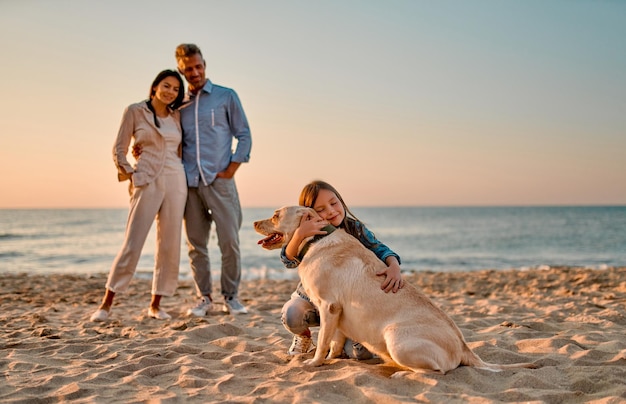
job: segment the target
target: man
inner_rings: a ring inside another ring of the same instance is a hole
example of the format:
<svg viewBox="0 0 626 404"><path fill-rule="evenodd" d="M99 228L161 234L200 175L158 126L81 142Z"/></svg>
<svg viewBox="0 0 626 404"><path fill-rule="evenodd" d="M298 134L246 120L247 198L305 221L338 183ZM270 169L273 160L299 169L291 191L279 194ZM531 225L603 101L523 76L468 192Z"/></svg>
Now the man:
<svg viewBox="0 0 626 404"><path fill-rule="evenodd" d="M188 102L181 109L181 122L183 130L183 162L187 179L188 195L184 216L191 266L197 291L201 299L198 305L188 310L188 315L203 316L212 309L212 284L208 251L208 243L211 226L214 221L222 258L221 291L225 300L224 310L234 314L248 313L239 300L238 293L241 275L241 264L239 242L239 232L242 220L242 213L234 175L241 164L249 161L251 146L251 136L248 123L240 101L234 90L213 84L205 75L206 63L199 48L193 44L180 44L175 53L179 72L183 74L188 84ZM236 150L232 150L233 138L237 140Z"/></svg>

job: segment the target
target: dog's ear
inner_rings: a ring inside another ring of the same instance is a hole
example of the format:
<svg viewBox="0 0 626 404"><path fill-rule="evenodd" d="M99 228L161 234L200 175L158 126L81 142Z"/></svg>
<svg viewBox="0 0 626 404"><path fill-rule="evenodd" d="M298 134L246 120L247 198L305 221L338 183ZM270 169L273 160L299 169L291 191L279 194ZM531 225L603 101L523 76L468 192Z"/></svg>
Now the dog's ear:
<svg viewBox="0 0 626 404"><path fill-rule="evenodd" d="M301 206L294 206L293 208L295 209L295 213L298 218L301 218L309 213L309 208Z"/></svg>
<svg viewBox="0 0 626 404"><path fill-rule="evenodd" d="M308 207L298 206L297 209L296 214L298 218L299 222L302 218L302 217L309 216L312 218L319 218L319 214L313 209Z"/></svg>
<svg viewBox="0 0 626 404"><path fill-rule="evenodd" d="M307 213L309 213L312 218L317 219L321 219L321 217L314 209L310 208L305 208L307 209Z"/></svg>

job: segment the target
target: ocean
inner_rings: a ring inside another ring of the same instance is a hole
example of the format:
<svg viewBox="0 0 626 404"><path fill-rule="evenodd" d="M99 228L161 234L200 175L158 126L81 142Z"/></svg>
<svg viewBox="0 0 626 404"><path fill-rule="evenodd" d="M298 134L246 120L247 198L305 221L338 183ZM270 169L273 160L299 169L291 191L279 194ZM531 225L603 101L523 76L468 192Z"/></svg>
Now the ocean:
<svg viewBox="0 0 626 404"><path fill-rule="evenodd" d="M582 266L596 268L626 265L626 206L606 206L564 207L357 207L351 209L379 239L400 255L403 270L408 272L431 271L472 271L484 269L524 269L555 266ZM53 273L80 274L107 273L123 239L128 209L0 209L0 272L47 274ZM296 279L297 270L284 268L279 259L279 251L264 251L256 242L262 237L253 230L252 222L272 216L274 208L244 208L244 221L240 234L242 258L242 278L249 280L260 279ZM155 244L155 231L153 226L137 269L137 277L151 277ZM220 255L214 230L209 243L213 275L217 279L220 273ZM191 278L184 236L181 245L181 278Z"/></svg>

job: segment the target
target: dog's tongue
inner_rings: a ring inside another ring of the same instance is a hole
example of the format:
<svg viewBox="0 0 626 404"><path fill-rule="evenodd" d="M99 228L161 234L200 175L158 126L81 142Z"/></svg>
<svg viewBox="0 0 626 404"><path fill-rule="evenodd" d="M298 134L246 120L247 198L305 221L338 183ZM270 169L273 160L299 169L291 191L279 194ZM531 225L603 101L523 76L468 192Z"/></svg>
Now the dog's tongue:
<svg viewBox="0 0 626 404"><path fill-rule="evenodd" d="M282 240L282 236L276 233L274 233L258 241L257 244L261 245L264 248L270 249L270 247L274 246Z"/></svg>
<svg viewBox="0 0 626 404"><path fill-rule="evenodd" d="M272 235L269 236L258 241L257 244L261 245L264 244L264 243L272 238Z"/></svg>

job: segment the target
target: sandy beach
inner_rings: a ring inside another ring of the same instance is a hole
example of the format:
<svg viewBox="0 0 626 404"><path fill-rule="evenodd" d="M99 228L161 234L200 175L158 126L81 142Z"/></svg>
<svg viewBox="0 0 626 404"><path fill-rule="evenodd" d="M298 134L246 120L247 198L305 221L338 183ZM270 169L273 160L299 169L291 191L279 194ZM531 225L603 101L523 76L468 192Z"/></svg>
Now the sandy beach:
<svg viewBox="0 0 626 404"><path fill-rule="evenodd" d="M404 402L459 403L527 402L542 403L626 403L626 267L595 270L580 268L550 268L525 271L490 271L443 273L424 272L405 276L407 280L423 290L452 317L462 331L470 347L486 361L499 363L534 362L539 369L518 369L495 373L462 366L446 374L405 374L391 378L400 369L375 359L364 361L337 358L318 368L303 367L301 362L312 354L292 358L287 353L291 338L280 322L280 309L296 286L296 281L259 280L242 282L240 297L251 313L235 316L217 311L202 319L185 317L184 312L195 300L191 281L181 282L176 296L164 299L162 305L174 318L167 322L158 321L147 317L151 281L135 278L128 293L118 296L108 323L91 323L88 318L100 302L106 276L0 274L0 373L0 401L9 403L68 402L79 403L136 402L235 403L396 403Z"/></svg>

